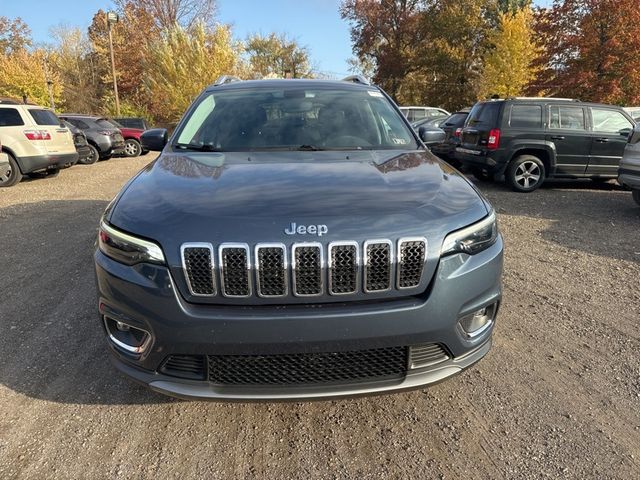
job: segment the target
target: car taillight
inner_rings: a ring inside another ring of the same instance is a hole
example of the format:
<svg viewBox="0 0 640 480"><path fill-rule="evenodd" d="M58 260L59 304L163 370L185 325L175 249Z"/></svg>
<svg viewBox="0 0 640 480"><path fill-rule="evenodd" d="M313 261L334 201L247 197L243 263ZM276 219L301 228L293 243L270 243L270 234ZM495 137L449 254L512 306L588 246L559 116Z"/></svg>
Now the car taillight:
<svg viewBox="0 0 640 480"><path fill-rule="evenodd" d="M487 143L487 148L491 150L495 150L499 148L500 140L500 135L501 133L499 129L492 129L489 134L489 137Z"/></svg>
<svg viewBox="0 0 640 480"><path fill-rule="evenodd" d="M462 134L462 128L457 128L454 133L454 136L458 138L460 138Z"/></svg>
<svg viewBox="0 0 640 480"><path fill-rule="evenodd" d="M32 140L30 141L43 140L51 140L51 136L49 132L45 130L25 130L24 133L27 139Z"/></svg>

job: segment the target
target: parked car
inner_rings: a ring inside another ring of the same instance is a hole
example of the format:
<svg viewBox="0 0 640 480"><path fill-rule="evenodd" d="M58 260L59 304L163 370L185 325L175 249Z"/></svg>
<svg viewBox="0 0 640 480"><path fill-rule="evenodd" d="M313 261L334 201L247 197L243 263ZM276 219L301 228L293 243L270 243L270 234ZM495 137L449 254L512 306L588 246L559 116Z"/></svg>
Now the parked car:
<svg viewBox="0 0 640 480"><path fill-rule="evenodd" d="M117 128L104 117L80 114L62 114L60 117L80 129L85 133L91 152L90 160L92 163L98 160L106 160L110 158L114 155L119 155L124 153L124 139L119 129Z"/></svg>
<svg viewBox="0 0 640 480"><path fill-rule="evenodd" d="M400 111L404 114L410 123L415 122L424 118L430 118L442 116L448 116L451 114L443 109L432 107L410 106L405 107L399 107Z"/></svg>
<svg viewBox="0 0 640 480"><path fill-rule="evenodd" d="M438 116L429 118L424 118L420 120L416 121L411 124L414 130L418 131L420 127L424 126L427 127L431 127L431 126L439 128L441 123L448 118L448 116L442 115Z"/></svg>
<svg viewBox="0 0 640 480"><path fill-rule="evenodd" d="M279 80L233 81L222 79L199 94L169 139L165 129L152 129L142 135L143 146L162 154L128 183L108 207L100 223L95 262L100 319L117 369L160 392L178 397L240 400L320 398L420 388L451 376L474 364L489 351L501 295L503 248L493 209L467 179L426 150L424 142L442 141L444 133L421 129L422 139L379 88L360 81Z"/></svg>
<svg viewBox="0 0 640 480"><path fill-rule="evenodd" d="M2 146L2 152L8 156L9 168L4 167L3 172L0 176L0 186L6 187L14 185L20 181L25 174L34 177L45 175L53 176L58 174L60 169L77 162L78 158L71 133L51 110L35 105L19 103L15 101L3 100L0 104L0 142Z"/></svg>
<svg viewBox="0 0 640 480"><path fill-rule="evenodd" d="M120 117L112 119L116 122L126 128L138 129L143 130L147 130L150 128L147 122L144 118L138 117Z"/></svg>
<svg viewBox="0 0 640 480"><path fill-rule="evenodd" d="M458 164L454 157L456 148L460 145L460 140L462 129L471 109L467 109L454 113L441 122L439 126L445 133L445 141L438 145L433 146L431 149L432 152L442 159L457 166Z"/></svg>
<svg viewBox="0 0 640 480"><path fill-rule="evenodd" d="M93 158L92 154L92 150L90 148L85 135L84 132L65 120L62 120L63 124L71 131L73 137L74 145L79 156L78 159L78 163L83 164L89 164L97 162L97 158Z"/></svg>
<svg viewBox="0 0 640 480"><path fill-rule="evenodd" d="M455 157L477 176L487 179L504 177L507 183L515 190L521 192L531 192L540 187L547 178L588 178L600 181L616 178L620 161L630 132L634 125L632 118L620 107L582 102L566 99L540 98L512 98L504 100L483 101L474 106L467 119L461 135L461 145L457 147Z"/></svg>
<svg viewBox="0 0 640 480"><path fill-rule="evenodd" d="M619 169L618 182L624 186L632 189L632 196L636 203L640 206L640 125L636 125L629 137Z"/></svg>
<svg viewBox="0 0 640 480"><path fill-rule="evenodd" d="M144 130L136 128L129 128L122 125L113 119L108 119L115 127L119 129L125 141L123 154L127 157L136 157L142 154L148 153L141 148L140 138Z"/></svg>

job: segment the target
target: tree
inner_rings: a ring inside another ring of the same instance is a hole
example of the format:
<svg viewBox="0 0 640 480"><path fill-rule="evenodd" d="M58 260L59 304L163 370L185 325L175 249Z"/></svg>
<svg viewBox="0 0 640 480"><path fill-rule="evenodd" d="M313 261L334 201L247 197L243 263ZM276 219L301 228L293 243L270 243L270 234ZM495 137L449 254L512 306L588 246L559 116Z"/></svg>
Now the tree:
<svg viewBox="0 0 640 480"><path fill-rule="evenodd" d="M566 96L607 103L633 105L640 103L640 58L637 54L640 49L640 13L636 0L555 0L552 8L543 10L537 15L536 32L546 46L546 51L540 63L541 71L531 92L542 92L553 95Z"/></svg>
<svg viewBox="0 0 640 480"><path fill-rule="evenodd" d="M213 26L216 10L216 0L114 0L120 11L125 11L129 7L133 5L137 7L138 11L143 11L148 13L154 20L157 27L162 30L167 30L173 28L176 23L188 29L194 26L198 23L202 23L208 26Z"/></svg>
<svg viewBox="0 0 640 480"><path fill-rule="evenodd" d="M534 35L532 26L533 16L530 7L525 7L513 13L500 13L498 17L498 28L488 36L488 42L492 44L492 48L485 57L483 73L481 79L480 95L486 97L497 95L501 97L517 96L522 94L530 83L536 78L537 68L534 63L540 53L540 49L533 39Z"/></svg>
<svg viewBox="0 0 640 480"><path fill-rule="evenodd" d="M0 16L0 54L5 54L5 55L25 49L31 46L31 31L21 18L17 18L12 20L4 16Z"/></svg>
<svg viewBox="0 0 640 480"><path fill-rule="evenodd" d="M374 65L373 80L380 85L393 97L398 101L401 88L408 76L420 69L416 62L418 47L424 40L424 30L419 27L424 0L343 0L340 7L341 17L349 22L354 54L361 65Z"/></svg>
<svg viewBox="0 0 640 480"><path fill-rule="evenodd" d="M9 97L16 99L21 99L25 96L29 101L42 105L49 105L49 94L47 86L47 78L52 81L54 100L57 104L61 97L61 87L60 80L55 72L45 73L44 65L47 55L45 51L40 49L33 52L29 52L25 50L18 50L8 55L0 55L0 96Z"/></svg>
<svg viewBox="0 0 640 480"><path fill-rule="evenodd" d="M307 48L298 44L294 39L290 39L283 34L272 33L266 36L256 34L249 37L246 42L245 51L247 52L249 65L254 75L261 77L274 77L285 78L288 74L295 78L306 78L312 76L309 60L309 53Z"/></svg>
<svg viewBox="0 0 640 480"><path fill-rule="evenodd" d="M532 0L498 0L498 11L501 13L516 13L522 9L529 7L531 7Z"/></svg>
<svg viewBox="0 0 640 480"><path fill-rule="evenodd" d="M201 23L188 30L178 25L167 31L163 37L152 44L145 62L145 76L144 83L151 93L151 109L159 121L171 123L176 122L196 96L208 85L221 75L235 73L240 55L239 48L232 40L230 28L226 26L217 26L211 31Z"/></svg>

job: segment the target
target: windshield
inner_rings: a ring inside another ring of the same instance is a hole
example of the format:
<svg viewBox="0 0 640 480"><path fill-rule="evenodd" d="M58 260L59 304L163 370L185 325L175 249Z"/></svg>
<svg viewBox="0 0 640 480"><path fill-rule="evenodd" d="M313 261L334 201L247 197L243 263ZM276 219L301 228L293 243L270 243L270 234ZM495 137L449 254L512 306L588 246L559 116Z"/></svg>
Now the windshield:
<svg viewBox="0 0 640 480"><path fill-rule="evenodd" d="M186 121L177 138L174 148L214 151L307 150L353 149L358 150L397 149L417 149L418 145L399 114L379 91L367 90L290 87L282 88L231 89L209 92L201 99Z"/></svg>

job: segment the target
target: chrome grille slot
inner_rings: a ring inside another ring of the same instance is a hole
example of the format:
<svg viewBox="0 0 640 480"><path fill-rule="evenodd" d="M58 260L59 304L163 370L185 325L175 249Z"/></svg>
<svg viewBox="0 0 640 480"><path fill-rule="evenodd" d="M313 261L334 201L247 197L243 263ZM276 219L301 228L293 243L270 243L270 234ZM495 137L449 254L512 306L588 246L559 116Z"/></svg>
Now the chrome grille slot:
<svg viewBox="0 0 640 480"><path fill-rule="evenodd" d="M334 242L329 245L329 292L334 295L352 294L358 292L358 276L360 260L359 257L359 246L357 242Z"/></svg>
<svg viewBox="0 0 640 480"><path fill-rule="evenodd" d="M256 287L258 295L262 297L279 297L287 295L287 267L286 247L281 244L259 244L256 248L255 258L256 266L256 275L257 283Z"/></svg>
<svg viewBox="0 0 640 480"><path fill-rule="evenodd" d="M246 297L251 295L249 252L249 247L245 244L222 244L219 248L219 260L221 279L221 288L223 296L232 297Z"/></svg>
<svg viewBox="0 0 640 480"><path fill-rule="evenodd" d="M409 368L412 369L420 368L434 365L448 360L449 356L440 344L427 344L421 345L411 346L409 350Z"/></svg>
<svg viewBox="0 0 640 480"><path fill-rule="evenodd" d="M214 271L215 267L214 262L213 248L211 244L201 243L191 243L182 245L181 252L184 272L188 288L191 294L195 296L212 296L216 295L216 285Z"/></svg>
<svg viewBox="0 0 640 480"><path fill-rule="evenodd" d="M373 240L365 242L364 247L364 286L365 292L379 292L391 289L391 274L392 270L391 265L393 261L393 252L391 240Z"/></svg>
<svg viewBox="0 0 640 480"><path fill-rule="evenodd" d="M323 293L322 270L324 265L323 250L322 244L317 243L299 243L292 246L292 262L293 288L295 296L317 296Z"/></svg>
<svg viewBox="0 0 640 480"><path fill-rule="evenodd" d="M424 267L426 252L426 239L421 237L419 238L406 238L398 240L397 267L398 271L397 276L397 285L398 289L414 288L420 284Z"/></svg>

